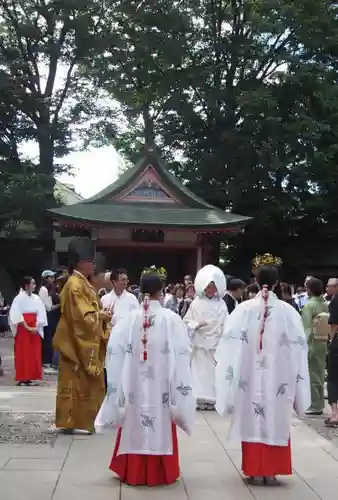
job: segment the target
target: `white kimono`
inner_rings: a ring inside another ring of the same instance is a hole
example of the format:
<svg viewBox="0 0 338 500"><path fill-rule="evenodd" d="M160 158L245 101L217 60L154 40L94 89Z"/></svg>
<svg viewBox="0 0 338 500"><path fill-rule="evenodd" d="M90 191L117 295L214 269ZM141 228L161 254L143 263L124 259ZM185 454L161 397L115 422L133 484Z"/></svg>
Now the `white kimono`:
<svg viewBox="0 0 338 500"><path fill-rule="evenodd" d="M111 292L105 295L101 298L101 302L104 310L105 309L113 310L112 325L114 325L121 319L127 316L131 311L135 309L139 309L140 305L136 297L132 294L124 290L120 296L116 295L115 291L113 289Z"/></svg>
<svg viewBox="0 0 338 500"><path fill-rule="evenodd" d="M28 295L25 291L21 290L17 296L13 300L9 313L9 321L11 330L14 337L16 336L17 330L17 326L24 321L23 314L26 313L36 313L37 317L37 331L42 339L44 335L44 327L47 326L47 319L46 310L44 304L38 295L34 294Z"/></svg>
<svg viewBox="0 0 338 500"><path fill-rule="evenodd" d="M215 352L222 336L225 321L228 315L227 307L223 299L215 298L210 299L205 297L202 298L198 297L193 301L184 318L184 322L187 324L192 345L192 354L191 365L194 396L199 400L209 403L214 404L216 400L215 379ZM199 328L199 324L206 321L207 325Z"/></svg>
<svg viewBox="0 0 338 500"><path fill-rule="evenodd" d="M249 442L280 446L287 446L289 439L293 408L300 417L311 404L307 350L307 341L300 315L292 306L280 300L270 291L268 302L268 315L265 326L262 349L260 350L260 332L263 320L264 302L260 292L256 297L237 306L226 322L223 336L216 353L216 388L217 394L216 409L222 416L231 415L229 438Z"/></svg>
<svg viewBox="0 0 338 500"><path fill-rule="evenodd" d="M150 301L149 320L151 325L147 332L148 344L147 342L148 361L141 361L141 346L143 313L141 309L132 312L115 326L109 340L106 359L108 388L106 397L95 421L96 430L100 432L105 426L116 425L123 428L119 450L119 454L167 455L173 454L171 423L175 423L188 434L191 433L194 421L196 403L192 394L190 367L190 351L189 340L186 328L179 316L169 310L163 309L158 301Z"/></svg>

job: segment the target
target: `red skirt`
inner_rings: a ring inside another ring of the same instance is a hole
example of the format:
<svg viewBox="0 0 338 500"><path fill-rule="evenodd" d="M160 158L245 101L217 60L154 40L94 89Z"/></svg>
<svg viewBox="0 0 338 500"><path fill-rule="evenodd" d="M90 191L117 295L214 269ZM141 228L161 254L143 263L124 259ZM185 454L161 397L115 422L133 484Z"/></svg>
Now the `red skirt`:
<svg viewBox="0 0 338 500"><path fill-rule="evenodd" d="M242 469L244 474L249 477L285 475L292 475L291 452L290 440L287 446L275 446L256 443L242 442Z"/></svg>
<svg viewBox="0 0 338 500"><path fill-rule="evenodd" d="M17 328L14 344L15 369L16 373L16 381L21 382L23 381L42 380L42 365L41 342L41 338L39 334L30 332L24 328L24 326L19 324ZM27 325L31 327L36 327L37 313L24 313L23 316Z"/></svg>
<svg viewBox="0 0 338 500"><path fill-rule="evenodd" d="M124 454L118 455L122 431L121 427L118 431L113 457L110 465L110 469L117 474L122 482L134 486L140 485L153 486L166 485L174 483L180 475L179 466L178 447L176 426L172 423L172 432L173 454L161 456L155 455Z"/></svg>

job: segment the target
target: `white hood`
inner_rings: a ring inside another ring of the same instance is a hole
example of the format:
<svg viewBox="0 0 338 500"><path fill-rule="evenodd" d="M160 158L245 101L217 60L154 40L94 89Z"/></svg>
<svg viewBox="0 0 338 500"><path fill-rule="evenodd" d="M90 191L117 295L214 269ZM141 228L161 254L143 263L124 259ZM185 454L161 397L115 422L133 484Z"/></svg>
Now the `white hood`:
<svg viewBox="0 0 338 500"><path fill-rule="evenodd" d="M218 293L221 298L225 295L226 291L226 279L223 271L219 268L213 265L207 265L198 271L195 280L195 288L197 295L201 296L208 285L212 282L214 282L217 289Z"/></svg>

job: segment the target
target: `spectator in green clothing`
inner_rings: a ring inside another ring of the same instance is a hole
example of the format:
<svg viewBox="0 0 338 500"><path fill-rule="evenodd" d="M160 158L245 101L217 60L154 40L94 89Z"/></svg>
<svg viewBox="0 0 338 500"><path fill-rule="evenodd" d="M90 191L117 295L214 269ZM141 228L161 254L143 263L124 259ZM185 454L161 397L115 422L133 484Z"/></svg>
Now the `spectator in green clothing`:
<svg viewBox="0 0 338 500"><path fill-rule="evenodd" d="M304 327L308 340L308 354L311 390L311 406L306 413L309 415L322 415L325 406L324 391L327 345L328 336L322 333L319 333L318 322L320 320L326 321L327 331L328 333L328 305L323 296L324 289L323 284L318 278L310 278L306 283L306 290L309 298L302 310L302 318Z"/></svg>

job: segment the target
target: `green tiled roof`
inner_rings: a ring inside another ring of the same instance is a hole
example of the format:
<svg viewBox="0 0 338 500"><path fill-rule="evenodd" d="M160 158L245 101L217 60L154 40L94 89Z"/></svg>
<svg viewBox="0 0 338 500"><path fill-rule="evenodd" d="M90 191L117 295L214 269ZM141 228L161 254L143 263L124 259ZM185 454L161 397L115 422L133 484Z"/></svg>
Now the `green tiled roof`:
<svg viewBox="0 0 338 500"><path fill-rule="evenodd" d="M77 204L54 209L49 211L55 219L58 219L107 224L164 227L209 228L216 229L231 226L243 226L251 219L220 210L216 208L194 194L172 174L168 170L165 164L155 152L149 150L146 154L134 167L129 169L117 179L117 181L94 196ZM182 205L169 205L164 203L148 202L139 202L119 203L114 201L117 195L129 187L142 173L148 165L152 166L162 181Z"/></svg>
<svg viewBox="0 0 338 500"><path fill-rule="evenodd" d="M214 229L246 224L251 218L240 216L213 208L209 209L162 206L157 207L137 204L137 208L133 203L126 204L100 203L79 203L74 205L61 207L50 211L57 218L75 220L86 222L120 225L177 227L196 228L201 228L206 227Z"/></svg>
<svg viewBox="0 0 338 500"><path fill-rule="evenodd" d="M115 196L122 191L141 174L142 170L150 164L151 164L161 178L182 202L186 206L196 207L215 208L196 195L181 182L171 173L167 169L165 164L155 152L148 152L145 156L138 161L135 166L129 169L125 172L112 184L84 202L89 203L103 202Z"/></svg>

